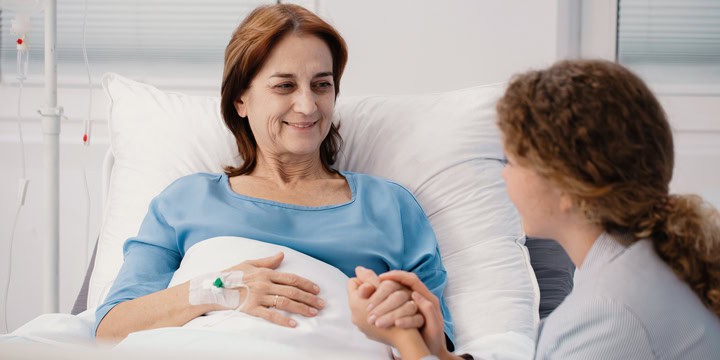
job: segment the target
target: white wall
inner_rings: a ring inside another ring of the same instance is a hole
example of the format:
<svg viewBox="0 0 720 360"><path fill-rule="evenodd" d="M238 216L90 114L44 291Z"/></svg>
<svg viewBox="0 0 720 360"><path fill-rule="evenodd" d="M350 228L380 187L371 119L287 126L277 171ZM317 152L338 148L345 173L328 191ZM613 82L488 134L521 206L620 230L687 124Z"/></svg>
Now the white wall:
<svg viewBox="0 0 720 360"><path fill-rule="evenodd" d="M319 13L335 25L347 41L350 54L346 73L340 90L346 95L363 94L383 94L437 92L481 84L505 81L512 73L532 67L550 64L557 56L558 1L527 1L523 0L489 1L457 0L441 1L385 0L366 0L362 1L324 1L319 3Z"/></svg>
<svg viewBox="0 0 720 360"><path fill-rule="evenodd" d="M522 0L491 1L455 0L446 1L318 0L309 2L343 34L349 45L350 59L342 84L342 95L418 93L435 92L506 80L511 74L532 67L544 66L561 57L577 52L573 21L567 18L577 10L571 0L526 1ZM90 243L97 237L101 216L100 166L108 144L104 120L107 101L100 90L95 90L93 116L96 122L93 144L85 153L80 141L83 132L80 120L86 112L87 91L81 87L72 86L59 89L59 104L63 106L70 119L63 122L61 138L60 221L60 312L69 312L84 275L87 259L85 237L86 215L85 192L81 174L84 154L86 154L91 198L90 213ZM42 88L37 87L25 89L22 110L26 117L23 127L26 139L28 174L31 179L27 205L23 208L16 233L13 252L12 279L8 303L8 321L11 331L42 313L40 298L44 292L37 284L43 265L35 261L38 250L43 247L41 210L43 205L41 128L35 111L42 103ZM17 107L17 91L9 84L1 84L0 90L0 286L6 281L10 230L20 172L19 145L14 118ZM696 191L718 189L720 182L717 166L711 168L708 163L718 164L720 128L707 132L708 123L718 118L718 112L704 114L709 119L696 121L696 130L685 132L678 138L679 155L675 188ZM675 124L693 123L696 114L674 106L670 114ZM216 95L216 90L183 88L183 92ZM0 325L4 320L4 314L0 313Z"/></svg>

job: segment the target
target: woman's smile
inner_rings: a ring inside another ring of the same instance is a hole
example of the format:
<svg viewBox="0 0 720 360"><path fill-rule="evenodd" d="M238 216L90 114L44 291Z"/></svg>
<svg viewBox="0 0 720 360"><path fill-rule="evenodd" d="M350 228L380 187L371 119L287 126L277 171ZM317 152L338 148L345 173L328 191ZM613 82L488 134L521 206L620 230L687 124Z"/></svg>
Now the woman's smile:
<svg viewBox="0 0 720 360"><path fill-rule="evenodd" d="M312 128L320 121L318 120L314 121L298 122L293 122L283 121L283 125L284 124L299 130L304 130Z"/></svg>

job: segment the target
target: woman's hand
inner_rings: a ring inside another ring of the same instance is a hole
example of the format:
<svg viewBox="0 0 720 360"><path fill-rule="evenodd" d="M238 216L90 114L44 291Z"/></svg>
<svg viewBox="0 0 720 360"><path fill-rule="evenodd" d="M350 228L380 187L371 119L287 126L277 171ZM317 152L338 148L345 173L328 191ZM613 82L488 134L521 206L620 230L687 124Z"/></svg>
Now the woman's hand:
<svg viewBox="0 0 720 360"><path fill-rule="evenodd" d="M416 331L397 328L381 328L369 323L366 319L368 315L368 306L369 302L367 298L363 298L361 287L365 284L360 280L356 278L350 278L347 283L347 288L348 300L352 315L352 322L370 339L394 346L401 338L403 332Z"/></svg>
<svg viewBox="0 0 720 360"><path fill-rule="evenodd" d="M405 329L396 327L386 328L380 328L366 321L368 314L368 308L369 302L367 298L370 294L365 292L368 288L364 282L356 278L352 278L348 280L347 287L348 299L352 315L352 321L368 338L393 346L399 351L403 359L421 359L431 354L417 329Z"/></svg>
<svg viewBox="0 0 720 360"><path fill-rule="evenodd" d="M378 327L385 328L389 328L394 326L402 328L411 328L420 329L424 324L424 318L422 314L418 312L418 308L415 302L411 298L412 291L407 287L393 280L387 280L381 281L378 277L372 270L361 267L356 267L356 273L357 277L362 283L359 289L360 296L368 300L368 315L367 319L368 323L373 324Z"/></svg>
<svg viewBox="0 0 720 360"><path fill-rule="evenodd" d="M439 300L424 284L414 273L395 270L380 275L379 280L384 282L390 280L394 281L411 289L412 293L411 298L416 303L418 308L424 319L425 324L421 331L422 336L431 353L442 359L453 356L448 352L445 340L444 329L444 324Z"/></svg>
<svg viewBox="0 0 720 360"><path fill-rule="evenodd" d="M239 310L253 316L259 317L279 325L289 327L294 327L298 324L292 319L272 309L276 309L309 317L315 316L325 305L324 301L317 296L321 289L309 280L294 274L279 272L274 270L280 265L285 255L281 252L269 257L246 261L224 271L244 271L243 282L250 290L249 295L244 304ZM239 288L241 300L246 298L247 292L244 288Z"/></svg>

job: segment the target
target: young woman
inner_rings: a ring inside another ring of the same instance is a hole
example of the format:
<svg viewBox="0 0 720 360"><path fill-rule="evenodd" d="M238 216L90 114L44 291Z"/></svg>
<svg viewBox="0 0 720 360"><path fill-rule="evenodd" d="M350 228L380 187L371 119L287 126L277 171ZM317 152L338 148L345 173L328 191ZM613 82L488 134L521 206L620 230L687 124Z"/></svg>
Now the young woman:
<svg viewBox="0 0 720 360"><path fill-rule="evenodd" d="M583 359L720 359L720 217L717 211L697 196L668 194L674 163L674 152L671 128L658 101L641 79L620 65L613 62L577 60L560 62L545 70L527 72L513 78L498 105L498 124L502 132L508 163L503 173L511 200L517 206L527 236L557 239L577 267L574 290L545 321L539 334L536 359ZM401 317L384 310L398 308L397 296L368 296L379 283L369 271L362 269L349 285L350 302L356 324L367 334L398 347L425 350L442 359L455 358L444 346L438 299L412 274L396 271L380 275L379 280L395 280L413 289L412 300L424 315L423 344L415 345L363 320L383 318L392 325L402 325Z"/></svg>

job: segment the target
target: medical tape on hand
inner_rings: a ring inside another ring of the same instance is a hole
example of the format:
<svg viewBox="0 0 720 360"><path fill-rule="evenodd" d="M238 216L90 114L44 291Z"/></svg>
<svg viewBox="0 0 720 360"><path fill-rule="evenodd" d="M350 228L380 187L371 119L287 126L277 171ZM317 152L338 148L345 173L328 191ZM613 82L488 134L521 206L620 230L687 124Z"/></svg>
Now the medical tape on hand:
<svg viewBox="0 0 720 360"><path fill-rule="evenodd" d="M240 271L230 271L226 272L211 273L203 275L191 280L189 286L189 302L191 305L212 304L218 304L224 307L239 310L247 301L250 291L249 287L243 283L244 272ZM247 291L244 301L240 303L240 293L237 288L243 288Z"/></svg>

